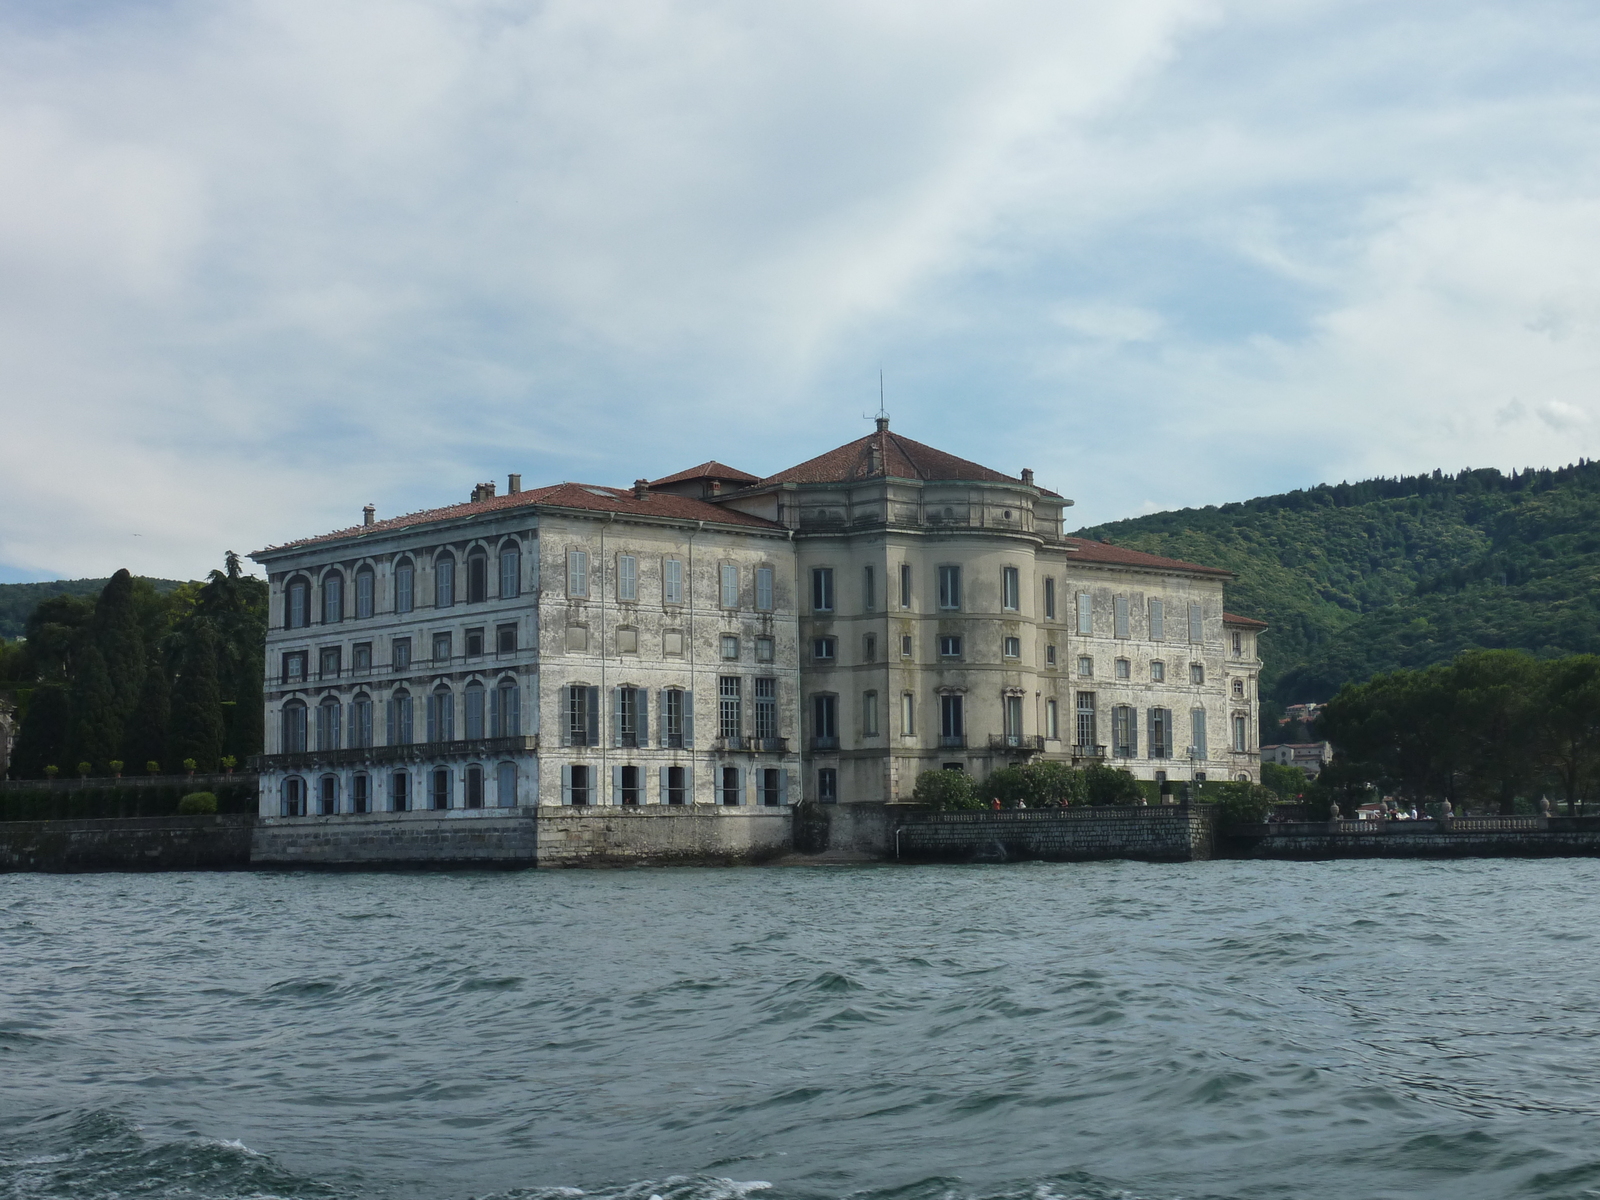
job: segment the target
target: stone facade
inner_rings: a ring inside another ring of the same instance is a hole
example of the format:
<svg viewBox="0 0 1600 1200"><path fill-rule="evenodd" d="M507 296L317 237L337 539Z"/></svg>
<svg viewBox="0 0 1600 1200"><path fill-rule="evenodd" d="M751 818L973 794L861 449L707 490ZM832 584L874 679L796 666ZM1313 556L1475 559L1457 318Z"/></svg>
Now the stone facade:
<svg viewBox="0 0 1600 1200"><path fill-rule="evenodd" d="M247 868L250 864L251 837L256 818L247 815L122 818L113 820L71 820L0 822L0 872L181 871Z"/></svg>
<svg viewBox="0 0 1600 1200"><path fill-rule="evenodd" d="M1016 810L904 814L895 830L894 855L900 861L934 860L945 861L1093 861L1121 859L1161 862L1206 860L1213 856L1213 816L1209 806L1166 806L1079 808L1060 810Z"/></svg>

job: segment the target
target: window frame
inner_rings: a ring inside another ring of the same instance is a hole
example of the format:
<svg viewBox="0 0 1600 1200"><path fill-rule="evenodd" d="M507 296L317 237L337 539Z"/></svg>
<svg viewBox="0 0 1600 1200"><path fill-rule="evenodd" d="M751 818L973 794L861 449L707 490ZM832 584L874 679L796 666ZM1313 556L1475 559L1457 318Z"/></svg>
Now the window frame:
<svg viewBox="0 0 1600 1200"><path fill-rule="evenodd" d="M775 571L774 566L763 564L757 566L754 573L755 587L755 611L770 612L775 610Z"/></svg>
<svg viewBox="0 0 1600 1200"><path fill-rule="evenodd" d="M833 567L812 567L812 579L811 612L816 613L835 613L834 572Z"/></svg>
<svg viewBox="0 0 1600 1200"><path fill-rule="evenodd" d="M433 564L434 576L435 608L449 608L455 606L455 556L450 550L443 550L436 555Z"/></svg>
<svg viewBox="0 0 1600 1200"><path fill-rule="evenodd" d="M571 598L588 598L590 590L589 554L586 548L569 546L566 551L566 595Z"/></svg>
<svg viewBox="0 0 1600 1200"><path fill-rule="evenodd" d="M718 595L720 608L727 610L736 610L741 607L740 602L741 581L739 567L735 563L721 562L719 566L718 576L719 586Z"/></svg>
<svg viewBox="0 0 1600 1200"><path fill-rule="evenodd" d="M622 603L637 603L639 598L638 583L638 557L632 554L618 553L616 561L616 574L617 602Z"/></svg>
<svg viewBox="0 0 1600 1200"><path fill-rule="evenodd" d="M1020 568L1008 565L1002 567L1001 596L1002 607L1003 611L1020 612Z"/></svg>
<svg viewBox="0 0 1600 1200"><path fill-rule="evenodd" d="M663 604L667 606L677 606L684 604L684 561L666 557L663 561Z"/></svg>
<svg viewBox="0 0 1600 1200"><path fill-rule="evenodd" d="M397 561L393 569L395 585L395 613L400 614L409 613L415 611L415 561L409 557L404 557Z"/></svg>
<svg viewBox="0 0 1600 1200"><path fill-rule="evenodd" d="M938 606L941 611L962 611L962 589L961 566L957 564L940 564L937 568L938 592Z"/></svg>

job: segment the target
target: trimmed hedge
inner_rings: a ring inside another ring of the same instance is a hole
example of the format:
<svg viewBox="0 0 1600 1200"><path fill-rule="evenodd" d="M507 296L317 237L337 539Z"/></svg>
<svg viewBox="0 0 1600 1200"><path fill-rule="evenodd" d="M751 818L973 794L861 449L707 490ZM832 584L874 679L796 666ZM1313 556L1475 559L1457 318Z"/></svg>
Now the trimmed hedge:
<svg viewBox="0 0 1600 1200"><path fill-rule="evenodd" d="M119 787L64 789L57 791L42 789L0 789L0 821L26 821L64 819L102 819L177 815L182 797L192 793L192 787L176 784L169 787ZM218 814L253 814L259 811L255 784L217 785L214 790Z"/></svg>

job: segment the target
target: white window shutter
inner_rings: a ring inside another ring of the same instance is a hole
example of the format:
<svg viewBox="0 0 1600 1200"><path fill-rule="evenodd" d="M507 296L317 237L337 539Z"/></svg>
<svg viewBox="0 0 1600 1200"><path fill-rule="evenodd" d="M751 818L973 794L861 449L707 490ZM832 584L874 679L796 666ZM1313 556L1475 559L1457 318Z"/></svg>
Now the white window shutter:
<svg viewBox="0 0 1600 1200"><path fill-rule="evenodd" d="M562 804L568 806L572 804L572 768L570 764L564 764L561 769L562 773Z"/></svg>

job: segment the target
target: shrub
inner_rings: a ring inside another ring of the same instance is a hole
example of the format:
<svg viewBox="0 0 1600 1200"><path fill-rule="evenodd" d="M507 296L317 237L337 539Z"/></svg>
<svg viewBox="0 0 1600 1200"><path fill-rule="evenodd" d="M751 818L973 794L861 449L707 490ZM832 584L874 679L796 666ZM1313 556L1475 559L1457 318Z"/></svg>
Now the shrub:
<svg viewBox="0 0 1600 1200"><path fill-rule="evenodd" d="M1211 790L1215 797L1219 813L1225 826L1259 824L1266 821L1267 817L1279 801L1278 793L1267 787L1242 781L1219 784Z"/></svg>
<svg viewBox="0 0 1600 1200"><path fill-rule="evenodd" d="M90 773L92 768L92 764L86 761L80 761L77 765L78 774L82 777L87 777Z"/></svg>
<svg viewBox="0 0 1600 1200"><path fill-rule="evenodd" d="M1143 793L1131 772L1102 763L1092 763L1082 771L1087 804L1097 806L1127 804L1138 804L1143 798Z"/></svg>
<svg viewBox="0 0 1600 1200"><path fill-rule="evenodd" d="M977 788L978 797L985 803L998 799L1002 807L1013 808L1023 803L1029 808L1058 808L1085 802L1088 792L1084 773L1058 762L1041 761L1008 766L994 772Z"/></svg>
<svg viewBox="0 0 1600 1200"><path fill-rule="evenodd" d="M160 764L155 760L148 760L145 765L146 772L151 775L156 775L160 773Z"/></svg>
<svg viewBox="0 0 1600 1200"><path fill-rule="evenodd" d="M916 802L938 810L972 809L982 807L983 803L979 798L969 776L963 771L937 769L923 772L918 777L912 797Z"/></svg>
<svg viewBox="0 0 1600 1200"><path fill-rule="evenodd" d="M1282 764L1268 762L1261 765L1262 784L1276 792L1283 802L1293 802L1309 789L1307 775L1299 768Z"/></svg>
<svg viewBox="0 0 1600 1200"><path fill-rule="evenodd" d="M180 800L178 806L178 814L185 815L217 814L218 809L218 803L216 795L210 792L197 792L184 795Z"/></svg>
<svg viewBox="0 0 1600 1200"><path fill-rule="evenodd" d="M192 773L197 769L197 760L193 758L186 758L181 762L185 770Z"/></svg>

